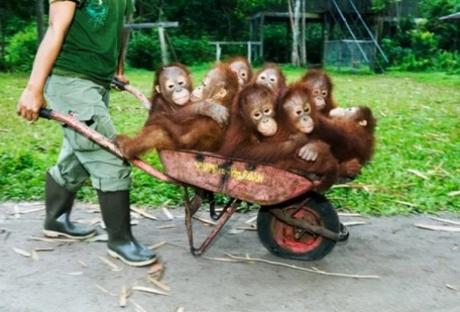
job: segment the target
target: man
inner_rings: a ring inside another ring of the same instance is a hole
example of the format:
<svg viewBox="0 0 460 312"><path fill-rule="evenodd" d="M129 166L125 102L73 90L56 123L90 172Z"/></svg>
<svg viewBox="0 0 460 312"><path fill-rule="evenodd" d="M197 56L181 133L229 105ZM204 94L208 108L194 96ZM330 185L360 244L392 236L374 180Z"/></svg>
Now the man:
<svg viewBox="0 0 460 312"><path fill-rule="evenodd" d="M108 112L109 88L110 82L116 72L118 80L126 81L123 75L123 38L127 40L123 33L124 19L134 11L132 0L50 0L49 19L49 27L37 52L29 81L18 103L18 114L29 121L37 120L39 109L45 106L44 93L52 110L64 113L72 112L81 121L109 138L114 138L116 134ZM97 191L103 219L108 233L108 253L130 265L141 266L155 262L156 257L153 252L136 241L132 234L130 226L130 209L129 190L131 182L131 172L128 164L85 138L71 129L63 128L64 136L63 143L57 164L47 172L45 189L46 218L44 226L44 235L51 237L66 237L85 239L95 234L95 230L71 223L69 217L76 193L89 176L93 186Z"/></svg>

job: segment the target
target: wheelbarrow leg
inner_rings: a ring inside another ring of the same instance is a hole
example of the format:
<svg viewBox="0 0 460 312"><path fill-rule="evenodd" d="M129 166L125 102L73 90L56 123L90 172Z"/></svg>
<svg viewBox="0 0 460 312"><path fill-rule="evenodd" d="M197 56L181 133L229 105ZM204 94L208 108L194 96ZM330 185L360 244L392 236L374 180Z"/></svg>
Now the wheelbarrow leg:
<svg viewBox="0 0 460 312"><path fill-rule="evenodd" d="M200 256L204 253L220 231L236 210L241 202L240 200L234 199L225 207L222 213L222 216L208 236L203 242L199 248L194 247L193 230L193 216L198 209L194 209L197 207L192 207L188 194L187 188L184 188L185 218L185 226L186 226L189 243L191 253L196 256Z"/></svg>

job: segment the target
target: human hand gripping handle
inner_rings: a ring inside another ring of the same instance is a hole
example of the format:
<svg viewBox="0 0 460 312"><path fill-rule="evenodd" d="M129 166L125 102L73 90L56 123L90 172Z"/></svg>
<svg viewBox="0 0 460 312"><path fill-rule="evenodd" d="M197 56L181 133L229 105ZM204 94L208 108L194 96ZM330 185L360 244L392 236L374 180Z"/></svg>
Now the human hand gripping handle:
<svg viewBox="0 0 460 312"><path fill-rule="evenodd" d="M29 121L35 121L39 116L39 112L42 108L46 106L46 102L43 95L43 91L34 91L28 88L26 88L23 92L18 102L17 107L17 114L25 119Z"/></svg>

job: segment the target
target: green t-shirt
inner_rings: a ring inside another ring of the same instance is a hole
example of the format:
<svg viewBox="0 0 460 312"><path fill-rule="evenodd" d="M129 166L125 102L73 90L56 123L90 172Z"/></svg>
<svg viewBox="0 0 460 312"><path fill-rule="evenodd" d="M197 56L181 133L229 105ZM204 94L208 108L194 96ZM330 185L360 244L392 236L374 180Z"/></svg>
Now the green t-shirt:
<svg viewBox="0 0 460 312"><path fill-rule="evenodd" d="M120 49L122 32L125 20L124 17L132 13L134 9L133 0L50 0L51 3L57 1L72 1L77 3L77 7L75 15L57 60L53 69L53 73L60 75L71 76L75 76L88 79L105 86L109 84L115 73Z"/></svg>

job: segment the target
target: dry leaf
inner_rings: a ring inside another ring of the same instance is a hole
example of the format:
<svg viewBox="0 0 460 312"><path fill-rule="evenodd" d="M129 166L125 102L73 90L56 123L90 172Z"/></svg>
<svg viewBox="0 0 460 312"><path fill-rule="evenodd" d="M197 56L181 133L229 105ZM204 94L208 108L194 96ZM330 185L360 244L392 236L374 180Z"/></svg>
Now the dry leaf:
<svg viewBox="0 0 460 312"><path fill-rule="evenodd" d="M161 295L168 296L170 294L163 291L148 287L140 286L134 286L133 288L132 286L132 290L144 292Z"/></svg>
<svg viewBox="0 0 460 312"><path fill-rule="evenodd" d="M135 307L136 312L148 312L145 309L136 302L133 300L131 299L129 300L131 304Z"/></svg>
<svg viewBox="0 0 460 312"><path fill-rule="evenodd" d="M210 220L197 216L193 216L193 218L201 222L209 225L214 226L216 225L216 222Z"/></svg>
<svg viewBox="0 0 460 312"><path fill-rule="evenodd" d="M148 247L149 249L154 250L158 249L167 244L167 241L163 241L161 242Z"/></svg>
<svg viewBox="0 0 460 312"><path fill-rule="evenodd" d="M85 241L90 242L107 242L108 240L108 234L106 233L98 235L85 240Z"/></svg>
<svg viewBox="0 0 460 312"><path fill-rule="evenodd" d="M434 231L438 231L455 232L460 232L460 227L443 226L424 224L414 224L415 226L419 228L426 229Z"/></svg>
<svg viewBox="0 0 460 312"><path fill-rule="evenodd" d="M138 208L132 207L131 206L131 210L132 210L142 216L149 219L154 220L158 220L158 218L153 215L148 213L144 210Z"/></svg>
<svg viewBox="0 0 460 312"><path fill-rule="evenodd" d="M100 256L99 255L99 259L110 267L112 271L121 271L122 269L122 268L118 266L104 257Z"/></svg>
<svg viewBox="0 0 460 312"><path fill-rule="evenodd" d="M30 257L32 256L31 253L22 249L16 248L12 248L14 252L15 251L18 254L25 257Z"/></svg>
<svg viewBox="0 0 460 312"><path fill-rule="evenodd" d="M126 307L127 303L127 296L128 296L126 287L127 286L123 285L120 293L119 300L119 306L122 307Z"/></svg>
<svg viewBox="0 0 460 312"><path fill-rule="evenodd" d="M174 228L177 226L175 225L163 225L165 226L160 226L156 228L158 229L167 229Z"/></svg>
<svg viewBox="0 0 460 312"><path fill-rule="evenodd" d="M429 180L429 177L424 174L421 172L417 170L413 169L408 169L407 171L425 180Z"/></svg>
<svg viewBox="0 0 460 312"><path fill-rule="evenodd" d="M164 208L163 206L162 210L163 212L166 216L168 220L173 220L174 218L174 217L165 206Z"/></svg>
<svg viewBox="0 0 460 312"><path fill-rule="evenodd" d="M105 293L115 297L116 295L112 293L103 287L97 284L95 284L96 287Z"/></svg>
<svg viewBox="0 0 460 312"><path fill-rule="evenodd" d="M457 291L458 289L456 287L449 284L446 284L446 287L451 290Z"/></svg>
<svg viewBox="0 0 460 312"><path fill-rule="evenodd" d="M75 242L79 242L80 241L75 239L59 238L55 238L37 237L32 236L27 240L37 241L50 242L54 243L59 242L67 242L71 243Z"/></svg>
<svg viewBox="0 0 460 312"><path fill-rule="evenodd" d="M84 262L81 260L78 261L81 266L84 267L88 267L88 265Z"/></svg>
<svg viewBox="0 0 460 312"><path fill-rule="evenodd" d="M185 311L184 307L180 306L182 307L177 307L179 308L175 311L178 312L185 312Z"/></svg>
<svg viewBox="0 0 460 312"><path fill-rule="evenodd" d="M404 205L411 207L417 207L418 205L408 202L396 200L394 200L394 202Z"/></svg>
<svg viewBox="0 0 460 312"><path fill-rule="evenodd" d="M45 247L41 248L34 248L34 251L39 252L49 252L54 251L54 248L48 247Z"/></svg>
<svg viewBox="0 0 460 312"><path fill-rule="evenodd" d="M83 275L83 272L79 271L75 272L72 272L66 273L67 275L74 276L78 276Z"/></svg>
<svg viewBox="0 0 460 312"><path fill-rule="evenodd" d="M350 217L362 217L362 215L358 213L347 213L339 212L338 214L339 216Z"/></svg>
<svg viewBox="0 0 460 312"><path fill-rule="evenodd" d="M363 225L367 224L367 222L359 221L350 221L348 222L343 222L341 223L345 226L352 226Z"/></svg>
<svg viewBox="0 0 460 312"><path fill-rule="evenodd" d="M458 191L453 191L448 193L447 195L450 197L452 197L460 195L460 190Z"/></svg>
<svg viewBox="0 0 460 312"><path fill-rule="evenodd" d="M255 222L257 220L257 216L255 216L251 218L244 222L247 224L250 224Z"/></svg>
<svg viewBox="0 0 460 312"><path fill-rule="evenodd" d="M167 291L165 292L170 292L171 290L171 288L165 284L152 277L149 277L148 280L154 285L162 290Z"/></svg>
<svg viewBox="0 0 460 312"><path fill-rule="evenodd" d="M155 263L149 267L148 274L155 278L155 279L160 280L162 279L165 269L165 268L161 262L157 262Z"/></svg>
<svg viewBox="0 0 460 312"><path fill-rule="evenodd" d="M433 217L429 217L430 219L445 223L453 224L456 225L460 225L460 222L459 221L455 221L441 218Z"/></svg>
<svg viewBox="0 0 460 312"><path fill-rule="evenodd" d="M32 258L34 261L38 261L39 259L38 253L34 250L32 250L31 254Z"/></svg>

